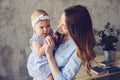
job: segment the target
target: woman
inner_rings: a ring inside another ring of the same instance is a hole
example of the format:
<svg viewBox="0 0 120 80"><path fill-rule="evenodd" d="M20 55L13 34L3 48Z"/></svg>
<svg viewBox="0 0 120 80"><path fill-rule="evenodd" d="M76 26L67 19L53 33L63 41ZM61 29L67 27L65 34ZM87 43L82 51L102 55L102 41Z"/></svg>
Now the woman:
<svg viewBox="0 0 120 80"><path fill-rule="evenodd" d="M93 33L92 24L90 16L88 10L83 6L79 5L75 5L75 6L70 7L64 10L63 14L61 16L58 27L58 31L62 34L66 35L65 36L62 42L62 43L57 50L54 55L53 57L53 54L54 42L51 37L47 37L45 41L45 45L46 49L45 51L48 61L54 80L73 80L75 76L78 72L82 64L83 64L88 72L89 73L91 65L90 66L91 61L93 61L95 57L95 55L93 50L94 44L95 46L95 41Z"/></svg>

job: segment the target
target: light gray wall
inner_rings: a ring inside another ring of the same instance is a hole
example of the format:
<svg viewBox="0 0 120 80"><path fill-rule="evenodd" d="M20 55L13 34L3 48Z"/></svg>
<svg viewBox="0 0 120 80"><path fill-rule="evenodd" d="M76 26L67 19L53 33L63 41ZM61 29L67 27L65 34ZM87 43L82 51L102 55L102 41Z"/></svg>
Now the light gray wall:
<svg viewBox="0 0 120 80"><path fill-rule="evenodd" d="M51 24L53 28L56 28L58 23L58 20L61 14L65 8L75 4L81 4L87 6L89 10L92 17L93 23L94 28L100 29L98 28L103 28L106 23L109 22L114 25L119 26L120 26L120 0L0 0L0 56L0 80L30 80L30 78L28 75L26 67L27 60L29 53L30 55L30 50L28 42L29 39L32 35L32 29L30 20L30 16L33 10L40 9L46 10L49 14L51 17ZM120 41L117 45L119 46L120 45Z"/></svg>

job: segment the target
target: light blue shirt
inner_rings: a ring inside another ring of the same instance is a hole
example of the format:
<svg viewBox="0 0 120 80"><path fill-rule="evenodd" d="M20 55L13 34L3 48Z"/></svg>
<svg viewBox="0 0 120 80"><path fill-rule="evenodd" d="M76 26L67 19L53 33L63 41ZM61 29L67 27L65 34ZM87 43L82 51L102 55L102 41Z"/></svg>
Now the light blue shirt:
<svg viewBox="0 0 120 80"><path fill-rule="evenodd" d="M57 49L54 55L55 59L55 60L60 71L56 78L53 80L74 80L75 75L77 74L81 66L81 62L76 55L76 47L72 39L68 40L66 43L60 44L60 45L58 49ZM29 74L33 77L37 79L35 80L44 80L51 72L49 68L49 66L46 56L44 56L40 57L35 54L33 50L32 51L32 52L29 57L28 59L28 63L27 66ZM44 44L42 43L44 40L44 38L35 37L37 36L35 35L34 34L31 40L36 40L34 41L41 43L39 44ZM31 46L31 41L30 44Z"/></svg>
<svg viewBox="0 0 120 80"><path fill-rule="evenodd" d="M72 39L71 39L65 43L60 45L58 49L55 53L54 55L55 59L56 62L58 66L60 71L56 78L54 79L57 80L74 80L75 75L77 74L81 66L81 63L80 58L79 60L76 54L76 47Z"/></svg>

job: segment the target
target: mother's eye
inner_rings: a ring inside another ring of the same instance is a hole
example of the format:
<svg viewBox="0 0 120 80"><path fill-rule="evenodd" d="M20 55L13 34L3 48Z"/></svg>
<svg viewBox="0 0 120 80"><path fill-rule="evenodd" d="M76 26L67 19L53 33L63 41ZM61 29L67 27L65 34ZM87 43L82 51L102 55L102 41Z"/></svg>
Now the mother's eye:
<svg viewBox="0 0 120 80"><path fill-rule="evenodd" d="M39 26L40 30L41 29L45 28L43 26Z"/></svg>
<svg viewBox="0 0 120 80"><path fill-rule="evenodd" d="M51 26L49 25L48 25L47 28Z"/></svg>

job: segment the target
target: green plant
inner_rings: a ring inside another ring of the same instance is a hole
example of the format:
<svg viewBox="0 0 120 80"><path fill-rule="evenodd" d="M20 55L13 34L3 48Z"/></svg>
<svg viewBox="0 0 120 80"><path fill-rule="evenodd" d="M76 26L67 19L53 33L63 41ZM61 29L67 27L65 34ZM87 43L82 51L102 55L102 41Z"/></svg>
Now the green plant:
<svg viewBox="0 0 120 80"><path fill-rule="evenodd" d="M116 50L116 48L114 44L115 43L119 42L118 41L119 36L120 32L120 29L117 29L108 22L106 26L105 24L104 30L98 30L94 29L94 31L95 35L100 37L100 39L98 43L97 41L97 45L101 45L102 46L104 51L107 50L107 51L110 50Z"/></svg>

